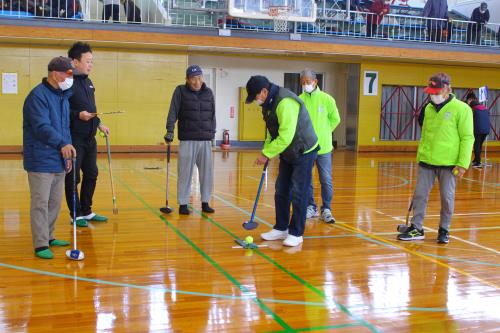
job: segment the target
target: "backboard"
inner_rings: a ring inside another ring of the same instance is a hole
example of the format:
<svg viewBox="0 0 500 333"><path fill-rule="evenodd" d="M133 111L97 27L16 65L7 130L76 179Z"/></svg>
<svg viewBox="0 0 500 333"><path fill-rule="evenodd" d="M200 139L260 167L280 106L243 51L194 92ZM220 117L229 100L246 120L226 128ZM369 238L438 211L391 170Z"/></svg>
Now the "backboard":
<svg viewBox="0 0 500 333"><path fill-rule="evenodd" d="M314 0L229 0L228 5L228 9L229 15L236 17L254 19L260 19L275 20L276 18L275 14L278 9L281 12L286 11L285 15L281 15L288 21L303 22L312 22L316 21L316 14L317 8Z"/></svg>

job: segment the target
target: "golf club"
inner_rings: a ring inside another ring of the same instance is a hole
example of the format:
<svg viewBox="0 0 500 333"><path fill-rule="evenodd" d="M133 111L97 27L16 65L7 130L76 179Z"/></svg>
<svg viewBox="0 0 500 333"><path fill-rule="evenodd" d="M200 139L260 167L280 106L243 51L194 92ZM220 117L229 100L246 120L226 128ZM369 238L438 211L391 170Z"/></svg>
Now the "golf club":
<svg viewBox="0 0 500 333"><path fill-rule="evenodd" d="M247 230L251 230L257 228L258 224L258 223L254 221L257 206L261 191L264 179L266 175L266 171L268 166L269 160L266 160L263 169L259 185L256 197L254 204L253 209L250 220L246 221L242 224L243 228Z"/></svg>
<svg viewBox="0 0 500 333"><path fill-rule="evenodd" d="M171 146L169 142L167 145L167 159L166 178L166 194L165 207L161 207L160 210L163 213L168 214L172 212L174 210L170 207L169 206L168 202L169 182L169 178L170 160Z"/></svg>
<svg viewBox="0 0 500 333"><path fill-rule="evenodd" d="M66 250L66 255L68 259L75 260L84 260L84 252L77 249L77 239L76 232L77 234L76 211L77 185L75 168L76 164L76 158L74 157L72 158L73 178L73 250Z"/></svg>

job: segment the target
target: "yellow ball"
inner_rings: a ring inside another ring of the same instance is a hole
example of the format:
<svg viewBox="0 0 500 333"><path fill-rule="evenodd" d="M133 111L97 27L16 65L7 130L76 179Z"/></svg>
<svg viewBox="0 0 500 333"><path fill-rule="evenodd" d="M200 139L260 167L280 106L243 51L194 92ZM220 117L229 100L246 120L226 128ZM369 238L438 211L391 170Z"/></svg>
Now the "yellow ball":
<svg viewBox="0 0 500 333"><path fill-rule="evenodd" d="M105 137L105 133L101 131L100 130L99 135L104 138Z"/></svg>
<svg viewBox="0 0 500 333"><path fill-rule="evenodd" d="M456 177L459 173L458 169L454 169L453 172L453 173Z"/></svg>
<svg viewBox="0 0 500 333"><path fill-rule="evenodd" d="M252 236L248 236L245 238L245 242L248 244L252 244L253 242L253 238Z"/></svg>

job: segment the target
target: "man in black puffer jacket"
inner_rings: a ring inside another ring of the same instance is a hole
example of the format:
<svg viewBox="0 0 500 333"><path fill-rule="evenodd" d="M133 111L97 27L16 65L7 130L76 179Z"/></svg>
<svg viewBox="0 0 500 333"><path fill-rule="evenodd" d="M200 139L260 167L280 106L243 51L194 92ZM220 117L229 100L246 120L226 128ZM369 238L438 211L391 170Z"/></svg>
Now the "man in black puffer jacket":
<svg viewBox="0 0 500 333"><path fill-rule="evenodd" d="M70 106L71 135L73 144L77 152L76 166L74 167L72 172L76 172L77 184L80 182L80 169L83 174L83 178L80 191L76 204L77 215L76 222L78 227L88 227L87 221L102 222L107 221L107 217L95 214L92 210L92 200L95 189L98 174L97 159L97 144L95 138L96 132L98 128L107 135L109 135L109 128L103 125L97 115L97 111L94 94L95 90L93 83L88 77L93 65L93 58L92 51L89 45L81 42L77 42L68 50L68 55L72 60L75 70L74 74L73 95L69 100ZM65 184L66 200L71 216L73 209L73 174L69 173L66 177Z"/></svg>
<svg viewBox="0 0 500 333"><path fill-rule="evenodd" d="M214 97L211 89L207 87L203 80L203 74L201 68L196 65L191 65L186 72L186 84L177 86L173 94L166 125L167 133L164 137L166 144L173 142L175 124L178 120L178 127L177 132L179 141L178 164L177 194L179 205L179 213L185 215L191 214L188 208L192 175L195 164L199 172L202 207L202 211L206 213L213 213L214 209L208 205L212 194L213 184L212 155L211 144L216 128L216 118Z"/></svg>
<svg viewBox="0 0 500 333"><path fill-rule="evenodd" d="M466 97L466 101L468 105L472 108L473 113L474 129L474 159L471 165L475 168L482 168L481 159L482 146L486 138L490 132L490 122L488 108L484 105L478 102L478 100L474 92L471 91Z"/></svg>

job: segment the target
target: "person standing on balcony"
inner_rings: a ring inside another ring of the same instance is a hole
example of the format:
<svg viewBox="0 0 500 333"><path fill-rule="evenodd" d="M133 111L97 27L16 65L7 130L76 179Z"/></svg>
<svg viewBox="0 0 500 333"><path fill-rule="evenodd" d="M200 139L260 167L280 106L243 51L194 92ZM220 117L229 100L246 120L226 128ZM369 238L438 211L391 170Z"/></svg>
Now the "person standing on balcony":
<svg viewBox="0 0 500 333"><path fill-rule="evenodd" d="M390 9L389 2L388 0L374 0L369 8L369 13L367 13L367 25L366 36L371 37L376 34L378 26L379 26L384 16L389 13Z"/></svg>
<svg viewBox="0 0 500 333"><path fill-rule="evenodd" d="M427 39L430 41L435 41L439 42L443 41L442 37L443 31L447 26L448 11L448 7L447 0L427 0L423 10L423 17L427 17Z"/></svg>
<svg viewBox="0 0 500 333"><path fill-rule="evenodd" d="M467 44L471 44L473 42L479 46L481 42L481 34L484 29L485 24L487 24L490 18L489 10L487 8L487 3L482 2L479 7L475 8L472 13L470 20L475 23L468 23L467 34Z"/></svg>
<svg viewBox="0 0 500 333"><path fill-rule="evenodd" d="M308 111L312 124L319 141L320 150L318 152L315 161L318 171L321 188L321 196L322 200L321 213L321 219L327 223L335 223L335 219L332 214L331 209L331 203L333 194L332 175L332 152L333 148L332 139L332 133L340 122L340 116L334 98L328 94L320 90L315 72L311 70L307 69L302 72L300 76L303 92L299 97L303 102ZM311 181L308 197L308 203L306 217L307 219L319 216L313 193L313 186Z"/></svg>
<svg viewBox="0 0 500 333"><path fill-rule="evenodd" d="M104 7L103 6L102 18L103 22L107 22L111 17L113 21L113 22L118 23L120 20L120 0L101 0L99 1L103 1Z"/></svg>

